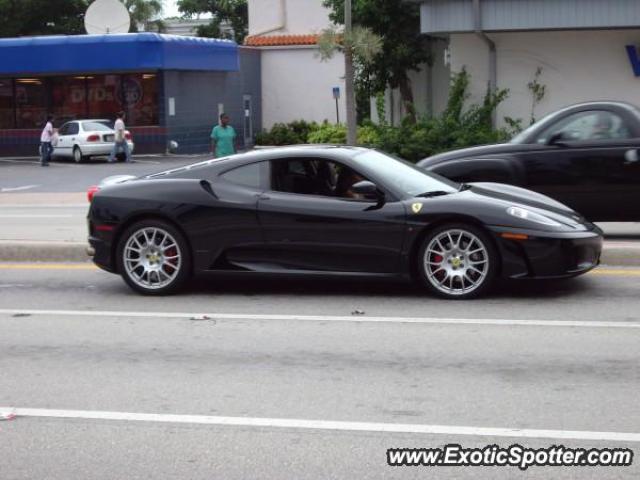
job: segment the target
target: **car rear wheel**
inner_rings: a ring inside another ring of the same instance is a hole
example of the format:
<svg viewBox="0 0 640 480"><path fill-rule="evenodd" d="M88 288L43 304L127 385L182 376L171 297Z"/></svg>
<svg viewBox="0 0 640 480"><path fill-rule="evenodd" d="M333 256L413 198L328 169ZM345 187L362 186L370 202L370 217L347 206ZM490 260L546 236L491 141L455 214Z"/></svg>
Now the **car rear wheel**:
<svg viewBox="0 0 640 480"><path fill-rule="evenodd" d="M73 158L76 163L82 163L85 159L85 158L82 153L82 152L78 146L75 146L73 150Z"/></svg>
<svg viewBox="0 0 640 480"><path fill-rule="evenodd" d="M151 295L163 295L175 292L183 285L190 275L191 267L191 255L186 241L181 233L173 226L166 222L158 220L144 220L131 225L122 235L118 244L117 252L118 270L127 284L134 290L140 293Z"/></svg>
<svg viewBox="0 0 640 480"><path fill-rule="evenodd" d="M487 292L494 282L498 269L499 258L495 247L488 235L481 229L472 225L462 224L449 224L438 227L427 235L423 242L418 259L420 263L419 270L422 282L431 291L443 298L456 299L465 299L477 297Z"/></svg>

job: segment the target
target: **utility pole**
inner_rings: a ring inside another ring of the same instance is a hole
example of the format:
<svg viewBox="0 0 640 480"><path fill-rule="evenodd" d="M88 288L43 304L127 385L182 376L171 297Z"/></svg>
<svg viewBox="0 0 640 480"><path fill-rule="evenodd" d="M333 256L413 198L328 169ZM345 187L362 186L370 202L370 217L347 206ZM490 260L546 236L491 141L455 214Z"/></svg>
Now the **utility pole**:
<svg viewBox="0 0 640 480"><path fill-rule="evenodd" d="M353 60L353 47L346 39L350 40L352 29L352 0L345 0L345 47L344 51L345 63L345 93L347 124L347 145L356 145L357 128L356 124L357 120L356 113L355 90L355 83L354 79L355 75Z"/></svg>

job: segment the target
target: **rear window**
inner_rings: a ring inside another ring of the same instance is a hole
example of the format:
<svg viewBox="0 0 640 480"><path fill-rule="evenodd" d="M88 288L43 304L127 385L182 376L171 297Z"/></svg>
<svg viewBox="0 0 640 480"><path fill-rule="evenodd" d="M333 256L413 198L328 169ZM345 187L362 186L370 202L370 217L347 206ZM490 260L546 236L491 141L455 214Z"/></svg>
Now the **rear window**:
<svg viewBox="0 0 640 480"><path fill-rule="evenodd" d="M82 125L84 131L110 131L113 129L109 126L108 122L83 122Z"/></svg>

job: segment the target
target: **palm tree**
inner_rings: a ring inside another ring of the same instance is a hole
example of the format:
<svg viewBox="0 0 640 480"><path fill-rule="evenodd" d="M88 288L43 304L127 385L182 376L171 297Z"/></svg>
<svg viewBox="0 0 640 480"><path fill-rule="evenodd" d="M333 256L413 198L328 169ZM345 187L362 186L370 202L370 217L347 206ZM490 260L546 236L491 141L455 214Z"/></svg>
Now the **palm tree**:
<svg viewBox="0 0 640 480"><path fill-rule="evenodd" d="M345 0L345 27L344 32L340 33L333 27L324 30L318 39L317 44L319 48L320 57L323 61L333 57L337 51L343 51L345 62L345 98L347 118L347 145L356 145L357 127L355 88L355 60L364 65L370 64L382 48L382 38L368 28L360 26L353 27L351 23L351 0Z"/></svg>
<svg viewBox="0 0 640 480"><path fill-rule="evenodd" d="M140 30L140 26L145 30L149 29L149 27L154 27L153 30L162 31L164 28L164 23L156 17L162 12L162 2L159 0L124 0L124 4L129 12L131 20L131 30L135 32Z"/></svg>

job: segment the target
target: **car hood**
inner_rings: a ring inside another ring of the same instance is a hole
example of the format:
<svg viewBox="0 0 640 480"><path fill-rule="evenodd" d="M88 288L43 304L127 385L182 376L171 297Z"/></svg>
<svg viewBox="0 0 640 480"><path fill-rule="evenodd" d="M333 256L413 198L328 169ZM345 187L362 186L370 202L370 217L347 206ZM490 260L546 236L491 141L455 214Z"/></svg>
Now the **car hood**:
<svg viewBox="0 0 640 480"><path fill-rule="evenodd" d="M483 194L498 198L517 202L540 208L547 209L561 214L574 216L578 214L569 207L549 197L539 193L512 185L506 184L486 182L475 182L469 184L475 193Z"/></svg>
<svg viewBox="0 0 640 480"><path fill-rule="evenodd" d="M582 216L567 206L551 198L536 192L522 188L506 184L482 182L468 184L473 193L521 206L533 208L553 219L574 228L581 224L590 227L590 223L585 220Z"/></svg>
<svg viewBox="0 0 640 480"><path fill-rule="evenodd" d="M448 160L460 158L468 158L484 156L501 155L521 151L529 146L525 145L505 143L506 144L497 144L472 147L439 154L426 158L417 162L417 166L425 168L429 168Z"/></svg>

